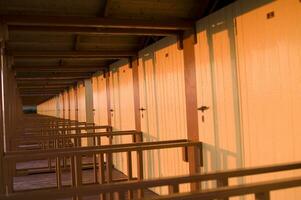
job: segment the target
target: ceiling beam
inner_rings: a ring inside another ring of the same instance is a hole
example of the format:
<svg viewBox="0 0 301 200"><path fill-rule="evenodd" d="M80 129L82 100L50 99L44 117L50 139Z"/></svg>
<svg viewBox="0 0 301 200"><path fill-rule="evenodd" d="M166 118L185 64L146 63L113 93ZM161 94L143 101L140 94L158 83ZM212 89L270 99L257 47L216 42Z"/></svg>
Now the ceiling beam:
<svg viewBox="0 0 301 200"><path fill-rule="evenodd" d="M16 77L16 80L19 81L50 81L67 80L78 80L87 79L90 77L88 76L74 76L70 77Z"/></svg>
<svg viewBox="0 0 301 200"><path fill-rule="evenodd" d="M69 84L73 84L77 81L75 80L46 80L42 81L38 80L16 80L18 85L46 85L52 85Z"/></svg>
<svg viewBox="0 0 301 200"><path fill-rule="evenodd" d="M16 68L15 71L18 72L33 72L31 71L38 72L43 72L47 73L56 72L62 72L66 73L71 72L96 72L101 70L101 68L70 68L43 68L29 67L25 67L23 68Z"/></svg>
<svg viewBox="0 0 301 200"><path fill-rule="evenodd" d="M77 57L84 57L82 58L89 57L96 57L117 58L126 58L137 55L137 51L112 51L108 50L106 51L7 51L7 55L10 55L16 57L33 57L37 58L46 57L46 58L51 57L56 57L60 58L65 57L72 57L70 58Z"/></svg>
<svg viewBox="0 0 301 200"><path fill-rule="evenodd" d="M20 94L21 97L35 97L50 96L55 96L59 94L53 93L44 93L42 94Z"/></svg>
<svg viewBox="0 0 301 200"><path fill-rule="evenodd" d="M23 94L28 94L26 93L34 94L39 93L37 94L49 92L54 93L59 93L65 90L64 89L64 88L60 89L54 89L56 90L50 89L46 89L40 90L42 89L36 90L29 90L19 89L19 92Z"/></svg>
<svg viewBox="0 0 301 200"><path fill-rule="evenodd" d="M29 26L31 25L22 26L10 25L12 26L8 26L8 30L11 31L22 31L37 32L58 33L83 34L81 35L128 35L149 36L167 36L178 35L180 31L176 30L154 29L136 29L138 28L133 29L125 28L122 29L118 28L105 28L83 27L63 27L57 26L59 27L43 26Z"/></svg>
<svg viewBox="0 0 301 200"><path fill-rule="evenodd" d="M46 89L53 88L66 88L70 86L69 84L58 84L56 85L18 85L18 88L21 89L43 89L48 88Z"/></svg>
<svg viewBox="0 0 301 200"><path fill-rule="evenodd" d="M13 69L27 68L36 69L47 69L51 68L62 69L90 69L88 68L96 69L100 69L104 68L104 66L94 65L87 65L84 64L80 65L12 65Z"/></svg>
<svg viewBox="0 0 301 200"><path fill-rule="evenodd" d="M114 19L110 18L90 17L66 16L54 16L22 15L0 15L0 20L9 25L23 25L46 26L52 26L85 27L91 27L114 28L124 28L147 29L155 29L178 30L185 30L193 28L195 24L195 22L191 20L176 20L178 19L159 20L153 21L155 20L130 19Z"/></svg>
<svg viewBox="0 0 301 200"><path fill-rule="evenodd" d="M42 72L36 73L32 71L27 73L26 72L22 73L24 72L17 73L16 76L18 78L23 78L40 77L53 78L53 77L58 78L67 77L65 78L72 77L88 77L92 76L92 73L86 72L87 73L79 72L70 72L66 73L56 72L48 72L44 73Z"/></svg>

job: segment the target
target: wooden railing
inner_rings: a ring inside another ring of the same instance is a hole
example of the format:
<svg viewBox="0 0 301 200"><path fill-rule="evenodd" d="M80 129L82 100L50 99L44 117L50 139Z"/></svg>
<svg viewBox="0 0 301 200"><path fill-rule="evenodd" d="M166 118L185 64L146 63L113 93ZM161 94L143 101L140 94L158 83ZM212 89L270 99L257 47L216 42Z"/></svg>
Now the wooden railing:
<svg viewBox="0 0 301 200"><path fill-rule="evenodd" d="M193 148L199 157L198 162L195 163L197 168L202 166L202 142L191 142L187 140L173 140L169 141L146 142L137 141L139 143L127 144L106 145L102 146L75 148L59 149L41 150L37 151L33 150L20 152L10 152L5 155L4 158L8 172L7 174L6 181L8 188L8 192L10 193L14 192L13 187L13 178L15 175L16 163L21 162L42 159L56 159L56 170L55 170L57 182L57 188L62 189L62 181L61 158L70 158L70 164L72 187L77 187L83 185L82 180L82 164L81 160L83 156L92 156L97 159L97 165L95 164L93 173L94 177L94 183L103 184L121 180L113 180L112 175L113 170L112 159L113 154L118 153L126 153L127 157L127 173L128 177L127 180L134 180L132 166L133 161L132 156L132 152L136 153L137 177L138 180L143 180L143 151L176 148L183 148L183 160L187 162L189 157L187 148ZM138 196L140 197L144 196L142 190L138 190ZM104 162L104 158L106 158L106 163ZM98 165L98 173L97 173L97 167ZM106 181L105 178L105 173L106 175Z"/></svg>
<svg viewBox="0 0 301 200"><path fill-rule="evenodd" d="M89 139L89 138L93 140L93 146L100 146L101 144L101 138L103 137L107 137L109 142L109 144L113 144L113 137L120 136L132 136L132 142L135 142L137 137L141 138L142 136L142 132L138 132L134 130L131 130L127 131L122 131L104 132L84 134L80 133L72 134L38 135L40 134L34 135L29 135L12 138L12 142L17 148L19 150L26 148L26 145L31 144L37 144L38 148L43 149L65 148L69 147L81 147L81 140L84 139ZM70 146L70 141L72 145ZM85 130L87 129L83 129L81 130ZM95 131L94 128L93 131Z"/></svg>
<svg viewBox="0 0 301 200"><path fill-rule="evenodd" d="M44 149L42 150L51 149L57 149L72 148L70 147L77 148L81 148L81 140L85 138L92 138L93 143L92 144L93 147L98 147L102 145L101 140L102 137L108 138L108 145L113 145L113 138L119 136L131 136L131 142L134 143L137 141L143 141L143 136L142 132L138 132L133 130L134 131L125 131L105 132L85 134L77 134L61 135L39 136L34 136L18 137L14 139L14 142L17 146L18 151L25 149L21 146L24 145L25 148L29 144L36 144L41 148L34 148L37 149ZM32 174L50 172L55 172L55 168L53 165L52 159L48 158L47 166L31 168L25 168L17 169L16 172L17 175ZM85 169L92 168L96 165L98 168L97 162L95 165L96 159L94 156L92 162L86 163L84 167ZM63 156L63 169L70 167L66 159ZM73 145L67 145L69 141ZM27 147L25 150L29 150Z"/></svg>
<svg viewBox="0 0 301 200"><path fill-rule="evenodd" d="M110 183L99 185L86 185L76 188L69 188L47 189L32 191L13 193L2 197L1 199L6 200L37 199L44 198L46 193L48 199L65 198L79 196L111 194L115 194L116 199L124 199L124 193L135 190L139 190L157 187L169 186L169 194L150 198L156 200L191 200L200 199L204 200L219 199L227 199L233 196L239 196L249 194L254 194L256 200L270 200L270 191L271 191L295 187L301 186L301 177L297 177L260 182L230 186L227 185L221 186L217 184L217 188L213 189L200 190L186 193L179 193L179 184L202 182L213 180L217 182L222 180L227 182L229 178L257 175L269 173L284 172L284 171L301 169L301 162L296 163L290 163L279 165L266 166L253 168L248 168L212 173L184 176L170 177L147 180L132 180L127 182L117 183Z"/></svg>

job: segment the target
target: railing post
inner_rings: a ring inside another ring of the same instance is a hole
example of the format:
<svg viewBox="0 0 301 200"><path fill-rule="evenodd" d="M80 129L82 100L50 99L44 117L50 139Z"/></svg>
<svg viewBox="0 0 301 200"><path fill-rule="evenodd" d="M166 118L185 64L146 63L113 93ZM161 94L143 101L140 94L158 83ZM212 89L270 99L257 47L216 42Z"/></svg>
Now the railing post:
<svg viewBox="0 0 301 200"><path fill-rule="evenodd" d="M114 200L125 200L126 198L125 199L125 194L122 190L121 192L115 192L114 195ZM131 200L129 199L132 199L128 197L127 199Z"/></svg>
<svg viewBox="0 0 301 200"><path fill-rule="evenodd" d="M133 152L129 151L127 153L127 170L128 174L126 175L128 175L128 179L129 181L132 180L133 177L132 172L132 155L131 153ZM132 199L133 197L133 192L134 191L130 190L128 192L128 199Z"/></svg>
<svg viewBox="0 0 301 200"><path fill-rule="evenodd" d="M71 185L73 188L76 187L76 173L77 173L75 169L75 160L74 156L71 156L70 159L70 164L71 180ZM72 200L76 200L76 195L72 197Z"/></svg>
<svg viewBox="0 0 301 200"><path fill-rule="evenodd" d="M139 180L143 180L143 152L139 150L137 152L137 179ZM136 192L138 193L138 198L142 198L144 196L143 191L144 190L140 189Z"/></svg>
<svg viewBox="0 0 301 200"><path fill-rule="evenodd" d="M75 176L76 184L76 188L80 187L82 184L82 156L80 155L76 155L74 156L75 160ZM81 196L77 196L77 200L81 200Z"/></svg>
<svg viewBox="0 0 301 200"><path fill-rule="evenodd" d="M111 152L107 152L106 155L106 183L111 183L112 181L112 175L113 165L112 158L112 154ZM107 199L112 200L113 200L113 193L109 193L108 196L109 194L109 198Z"/></svg>
<svg viewBox="0 0 301 200"><path fill-rule="evenodd" d="M61 160L59 156L57 156L56 161L56 174L57 188L60 189L61 189L62 185L62 181L61 170L61 162L60 162Z"/></svg>
<svg viewBox="0 0 301 200"><path fill-rule="evenodd" d="M93 166L94 180L95 185L98 181L97 172L97 156L94 152L93 155Z"/></svg>
<svg viewBox="0 0 301 200"><path fill-rule="evenodd" d="M168 188L168 193L171 194L178 193L179 191L179 185L177 184L173 185L169 185Z"/></svg>
<svg viewBox="0 0 301 200"><path fill-rule="evenodd" d="M270 192L268 191L264 192L256 193L255 195L255 200L270 200Z"/></svg>
<svg viewBox="0 0 301 200"><path fill-rule="evenodd" d="M14 189L13 186L13 179L14 177L12 167L12 161L8 160L6 160L5 167L5 171L7 172L6 175L7 173L6 178L7 176L5 183L6 181L6 191L8 194L12 193Z"/></svg>
<svg viewBox="0 0 301 200"><path fill-rule="evenodd" d="M217 187L227 187L229 183L228 182L228 178L227 177L225 178L221 178L216 180L217 184ZM222 200L229 200L229 198L227 197L225 198L219 199Z"/></svg>
<svg viewBox="0 0 301 200"><path fill-rule="evenodd" d="M101 152L98 156L98 176L99 176L98 180L99 184L104 184L105 182L105 169L104 158L104 154L102 153ZM100 194L100 200L105 200L105 195L107 194Z"/></svg>

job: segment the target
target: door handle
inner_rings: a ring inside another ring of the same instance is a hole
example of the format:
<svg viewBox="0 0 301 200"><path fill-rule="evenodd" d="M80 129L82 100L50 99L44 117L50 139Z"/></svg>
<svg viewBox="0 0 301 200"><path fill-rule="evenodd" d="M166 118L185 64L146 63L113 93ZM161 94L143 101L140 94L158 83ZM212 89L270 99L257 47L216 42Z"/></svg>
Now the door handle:
<svg viewBox="0 0 301 200"><path fill-rule="evenodd" d="M111 112L114 112L114 110L112 109L108 110Z"/></svg>
<svg viewBox="0 0 301 200"><path fill-rule="evenodd" d="M200 110L202 112L203 112L209 109L209 107L207 106L202 106L197 109Z"/></svg>
<svg viewBox="0 0 301 200"><path fill-rule="evenodd" d="M146 109L142 107L143 108L138 109L141 111L145 111Z"/></svg>

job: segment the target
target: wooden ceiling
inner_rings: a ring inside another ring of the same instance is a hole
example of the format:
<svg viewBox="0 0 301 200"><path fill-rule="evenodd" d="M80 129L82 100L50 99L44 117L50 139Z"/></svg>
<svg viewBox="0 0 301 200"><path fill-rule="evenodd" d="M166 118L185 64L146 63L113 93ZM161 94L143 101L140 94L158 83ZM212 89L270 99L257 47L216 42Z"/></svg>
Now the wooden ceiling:
<svg viewBox="0 0 301 200"><path fill-rule="evenodd" d="M6 53L13 57L13 67L22 99L24 105L36 105L54 96L79 81L90 77L95 72L107 69L110 64L121 58L129 58L137 55L139 50L165 36L176 35L188 29L194 28L195 21L234 1L234 0L118 0L29 0L0 0L0 20L7 24L9 37L6 46Z"/></svg>

